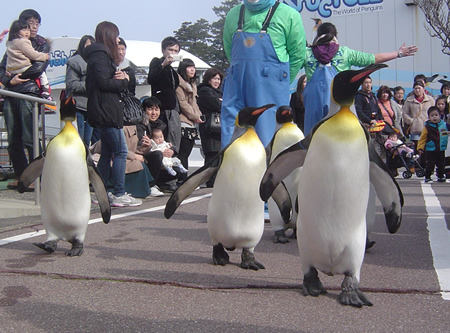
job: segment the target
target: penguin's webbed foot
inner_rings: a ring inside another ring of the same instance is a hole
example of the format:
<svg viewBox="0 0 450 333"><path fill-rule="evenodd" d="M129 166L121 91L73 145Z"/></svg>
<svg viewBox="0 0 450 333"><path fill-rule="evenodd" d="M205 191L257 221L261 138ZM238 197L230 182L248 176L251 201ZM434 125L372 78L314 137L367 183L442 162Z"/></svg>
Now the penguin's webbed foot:
<svg viewBox="0 0 450 333"><path fill-rule="evenodd" d="M243 248L241 256L242 261L241 262L240 267L244 269L250 269L254 270L265 269L265 267L255 259L254 254L248 249L247 248Z"/></svg>
<svg viewBox="0 0 450 333"><path fill-rule="evenodd" d="M221 243L217 244L219 245L214 245L213 248L213 261L214 265L219 265L224 266L229 263L229 256L228 254Z"/></svg>
<svg viewBox="0 0 450 333"><path fill-rule="evenodd" d="M45 251L49 253L53 253L56 249L57 247L57 241L48 241L44 243L33 243L33 245L34 245Z"/></svg>
<svg viewBox="0 0 450 333"><path fill-rule="evenodd" d="M368 237L366 237L366 241L365 250L367 250L373 247L373 245L377 242L373 241L370 241Z"/></svg>
<svg viewBox="0 0 450 333"><path fill-rule="evenodd" d="M83 243L80 242L76 240L69 242L72 244L72 248L65 253L66 256L71 256L69 257L77 256L81 256L83 253Z"/></svg>
<svg viewBox="0 0 450 333"><path fill-rule="evenodd" d="M339 300L341 304L354 306L360 308L365 305L369 306L373 305L365 295L366 294L362 293L358 287L357 288L358 284L354 281L352 276L348 276L346 275L341 285L342 291L339 295Z"/></svg>
<svg viewBox="0 0 450 333"><path fill-rule="evenodd" d="M313 267L311 267L309 272L304 275L303 283L302 286L303 294L306 296L310 295L313 296L318 296L321 294L326 294L327 292L320 280L318 276L318 271Z"/></svg>
<svg viewBox="0 0 450 333"><path fill-rule="evenodd" d="M297 228L294 228L292 233L290 237L292 239L297 239Z"/></svg>
<svg viewBox="0 0 450 333"><path fill-rule="evenodd" d="M275 244L280 243L282 244L289 243L289 241L285 234L285 231L283 230L278 230L277 232L276 230L273 239L273 241Z"/></svg>

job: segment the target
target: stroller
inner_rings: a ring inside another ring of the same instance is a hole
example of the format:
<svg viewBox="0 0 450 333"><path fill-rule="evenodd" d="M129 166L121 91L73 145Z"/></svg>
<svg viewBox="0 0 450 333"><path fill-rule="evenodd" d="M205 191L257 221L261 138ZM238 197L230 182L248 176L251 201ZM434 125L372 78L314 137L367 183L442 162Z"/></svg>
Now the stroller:
<svg viewBox="0 0 450 333"><path fill-rule="evenodd" d="M410 179L415 171L417 177L425 177L425 171L424 169L417 160L411 157L408 157L405 151L401 152L400 148L404 146L411 146L404 143L394 146L390 149L386 148L386 165L391 172L395 175L398 168L404 167L406 170L402 172L403 179ZM410 144L414 145L413 143Z"/></svg>

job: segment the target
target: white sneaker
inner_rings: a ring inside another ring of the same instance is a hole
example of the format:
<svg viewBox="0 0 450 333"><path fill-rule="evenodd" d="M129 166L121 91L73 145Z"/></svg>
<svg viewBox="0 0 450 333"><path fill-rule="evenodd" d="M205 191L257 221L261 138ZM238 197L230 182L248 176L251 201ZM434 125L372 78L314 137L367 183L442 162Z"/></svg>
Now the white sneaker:
<svg viewBox="0 0 450 333"><path fill-rule="evenodd" d="M112 206L115 207L134 207L139 206L142 204L142 200L138 199L136 199L129 194L125 192L125 194L119 197L114 196L114 198L112 202Z"/></svg>
<svg viewBox="0 0 450 333"><path fill-rule="evenodd" d="M157 185L156 185L150 188L150 192L151 190L150 195L152 197L160 197L164 196L164 193L159 189Z"/></svg>
<svg viewBox="0 0 450 333"><path fill-rule="evenodd" d="M98 199L96 195L95 194L91 196L91 203L94 204L98 204ZM114 198L114 195L110 192L107 193L110 204L111 204Z"/></svg>

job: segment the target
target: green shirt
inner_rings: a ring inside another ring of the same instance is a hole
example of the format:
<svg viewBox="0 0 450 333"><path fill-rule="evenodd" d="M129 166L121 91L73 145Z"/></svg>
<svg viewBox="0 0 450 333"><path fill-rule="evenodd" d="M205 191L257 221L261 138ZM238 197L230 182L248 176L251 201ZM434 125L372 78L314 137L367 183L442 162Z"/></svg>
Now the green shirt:
<svg viewBox="0 0 450 333"><path fill-rule="evenodd" d="M288 5L281 3L278 7L266 32L270 35L276 54L281 62L289 62L290 66L290 82L294 80L298 72L303 66L305 55L306 44L304 28L300 13ZM231 62L231 51L233 34L237 31L240 8L243 5L238 5L231 9L226 18L223 37L224 49L229 61ZM243 31L253 33L259 32L266 17L268 10L260 13L253 13L246 9L245 11Z"/></svg>
<svg viewBox="0 0 450 333"><path fill-rule="evenodd" d="M337 53L336 53L331 62L331 65L336 68L338 73L347 70L351 69L351 66L364 67L369 65L375 63L375 54L366 53L359 51L353 50L345 46L340 46ZM307 47L306 50L306 59L304 64L305 72L308 81L310 80L314 72L320 64L316 59L313 54L311 48Z"/></svg>

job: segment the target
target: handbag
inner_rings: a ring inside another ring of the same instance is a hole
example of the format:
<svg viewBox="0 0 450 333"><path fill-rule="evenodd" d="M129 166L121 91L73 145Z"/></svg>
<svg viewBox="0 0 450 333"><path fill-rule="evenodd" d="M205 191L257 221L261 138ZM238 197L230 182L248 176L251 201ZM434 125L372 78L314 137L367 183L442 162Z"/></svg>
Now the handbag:
<svg viewBox="0 0 450 333"><path fill-rule="evenodd" d="M209 118L207 118L205 125L205 129L208 134L220 134L221 132L221 114L218 112L213 112Z"/></svg>
<svg viewBox="0 0 450 333"><path fill-rule="evenodd" d="M124 125L135 125L139 124L142 120L143 116L143 110L142 105L138 99L127 89L127 90L121 92L121 97L123 104L123 109Z"/></svg>

